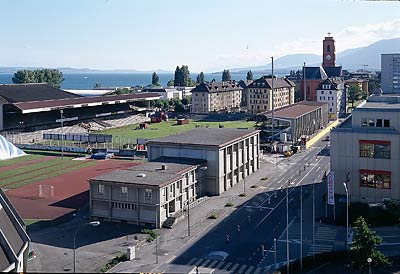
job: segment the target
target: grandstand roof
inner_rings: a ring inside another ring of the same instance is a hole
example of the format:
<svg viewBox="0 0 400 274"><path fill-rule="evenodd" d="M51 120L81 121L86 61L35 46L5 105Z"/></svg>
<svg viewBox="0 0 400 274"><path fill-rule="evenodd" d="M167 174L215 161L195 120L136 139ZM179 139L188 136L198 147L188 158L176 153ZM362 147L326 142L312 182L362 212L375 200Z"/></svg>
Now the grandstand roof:
<svg viewBox="0 0 400 274"><path fill-rule="evenodd" d="M31 84L8 84L0 85L0 98L9 103L15 103L35 101L48 100L54 100L72 98L80 98L81 96L55 88L47 84L43 83L33 83Z"/></svg>
<svg viewBox="0 0 400 274"><path fill-rule="evenodd" d="M14 103L13 105L18 108L24 113L40 112L45 111L49 111L58 109L75 108L91 106L96 106L110 104L129 103L127 102L153 100L161 98L161 95L157 93L152 93L138 93L118 95L99 96L87 97L82 97L59 99L46 100L38 101L36 100L34 101Z"/></svg>

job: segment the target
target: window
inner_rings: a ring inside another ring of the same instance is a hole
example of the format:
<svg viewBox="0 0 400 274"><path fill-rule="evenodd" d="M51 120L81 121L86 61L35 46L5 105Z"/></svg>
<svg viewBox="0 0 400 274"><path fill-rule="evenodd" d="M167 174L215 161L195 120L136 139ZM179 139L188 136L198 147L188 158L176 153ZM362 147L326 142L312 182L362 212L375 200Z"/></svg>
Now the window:
<svg viewBox="0 0 400 274"><path fill-rule="evenodd" d="M126 187L121 187L121 196L127 196L128 192L128 188Z"/></svg>
<svg viewBox="0 0 400 274"><path fill-rule="evenodd" d="M384 126L385 128L389 128L390 126L390 120L386 120L385 118L384 122Z"/></svg>
<svg viewBox="0 0 400 274"><path fill-rule="evenodd" d="M332 91L329 91L329 94L332 94Z"/></svg>
<svg viewBox="0 0 400 274"><path fill-rule="evenodd" d="M145 189L145 200L151 200L152 198L152 190L150 189Z"/></svg>
<svg viewBox="0 0 400 274"><path fill-rule="evenodd" d="M390 142L388 141L381 141L365 140L361 140L359 141L360 147L360 157L370 158L389 159L390 159Z"/></svg>
<svg viewBox="0 0 400 274"><path fill-rule="evenodd" d="M99 195L104 195L105 190L104 189L104 185L100 185L102 184L98 185L98 191Z"/></svg>
<svg viewBox="0 0 400 274"><path fill-rule="evenodd" d="M390 171L368 170L360 170L360 186L363 187L377 188L384 189L390 189L391 187L391 173Z"/></svg>
<svg viewBox="0 0 400 274"><path fill-rule="evenodd" d="M375 127L375 123L374 119L368 119L368 127Z"/></svg>
<svg viewBox="0 0 400 274"><path fill-rule="evenodd" d="M324 91L322 89L321 94L324 94Z"/></svg>
<svg viewBox="0 0 400 274"><path fill-rule="evenodd" d="M367 127L367 118L362 118L361 121L361 127Z"/></svg>
<svg viewBox="0 0 400 274"><path fill-rule="evenodd" d="M330 107L329 112L332 112L332 108L331 109Z"/></svg>
<svg viewBox="0 0 400 274"><path fill-rule="evenodd" d="M382 125L382 119L377 119L376 122L376 127L382 127L383 123Z"/></svg>

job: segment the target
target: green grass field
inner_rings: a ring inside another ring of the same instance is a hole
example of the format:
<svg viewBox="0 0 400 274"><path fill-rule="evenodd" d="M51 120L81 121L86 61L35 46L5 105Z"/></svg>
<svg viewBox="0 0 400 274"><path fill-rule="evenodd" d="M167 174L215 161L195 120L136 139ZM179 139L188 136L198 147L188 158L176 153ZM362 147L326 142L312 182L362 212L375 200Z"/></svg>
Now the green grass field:
<svg viewBox="0 0 400 274"><path fill-rule="evenodd" d="M132 138L132 140L139 138L151 139L163 137L193 129L198 125L202 127L206 127L217 128L221 124L226 128L255 128L255 122L238 121L218 122L201 122L190 120L190 123L185 125L176 125L176 121L171 121L151 124L150 122L148 129L135 129L137 125L132 125L101 131L95 132L101 134L109 134L113 135L114 142L116 142L116 138Z"/></svg>
<svg viewBox="0 0 400 274"><path fill-rule="evenodd" d="M0 186L9 189L20 187L24 185L36 182L54 177L89 166L96 164L96 161L74 161L70 158L52 158L47 161L37 163L33 163L13 169L2 171L0 174ZM29 155L26 156L4 161L1 162L2 166L8 166L30 160L37 159L45 156L37 155Z"/></svg>

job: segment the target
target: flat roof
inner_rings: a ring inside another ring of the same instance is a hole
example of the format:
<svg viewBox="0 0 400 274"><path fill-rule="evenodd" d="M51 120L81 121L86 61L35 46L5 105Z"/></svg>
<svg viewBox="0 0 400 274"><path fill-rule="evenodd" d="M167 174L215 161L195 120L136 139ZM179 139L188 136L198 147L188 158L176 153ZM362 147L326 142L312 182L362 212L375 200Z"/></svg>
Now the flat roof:
<svg viewBox="0 0 400 274"><path fill-rule="evenodd" d="M216 146L220 147L255 134L257 134L260 130L248 129L219 128L196 128L189 131L184 132L157 139L149 140L147 144L184 144L188 145L211 146Z"/></svg>
<svg viewBox="0 0 400 274"><path fill-rule="evenodd" d="M157 93L135 93L131 94L115 95L101 96L85 97L51 100L35 101L15 103L13 105L20 109L24 113L38 112L45 111L49 111L58 109L73 108L85 107L90 106L96 106L106 104L114 104L131 102L141 100L153 100L161 98L161 95Z"/></svg>
<svg viewBox="0 0 400 274"><path fill-rule="evenodd" d="M147 162L141 165L135 166L130 168L112 171L111 173L104 174L91 179L90 180L101 181L117 183L153 186L162 187L183 178L183 174L206 162L205 160L199 159L194 159L182 158L178 159L165 157L161 157L152 162ZM164 164L167 169L161 169ZM173 163L174 159L178 161L174 162Z"/></svg>
<svg viewBox="0 0 400 274"><path fill-rule="evenodd" d="M355 111L381 111L400 112L400 98L399 94L383 94L378 96L374 95L369 97L368 100L360 104L357 108L353 109L353 113Z"/></svg>
<svg viewBox="0 0 400 274"><path fill-rule="evenodd" d="M292 119L300 117L319 108L326 103L313 101L302 101L279 109L275 111L275 117L280 118L287 118ZM261 113L262 114L269 116L272 116L272 111L267 111L269 112Z"/></svg>

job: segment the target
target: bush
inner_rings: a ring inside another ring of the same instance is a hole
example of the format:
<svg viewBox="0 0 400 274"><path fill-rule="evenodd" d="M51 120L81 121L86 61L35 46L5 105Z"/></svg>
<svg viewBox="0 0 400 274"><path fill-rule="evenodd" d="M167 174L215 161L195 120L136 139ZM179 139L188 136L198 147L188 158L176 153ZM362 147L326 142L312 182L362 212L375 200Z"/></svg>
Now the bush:
<svg viewBox="0 0 400 274"><path fill-rule="evenodd" d="M242 197L246 197L248 195L245 193L240 193L239 196Z"/></svg>
<svg viewBox="0 0 400 274"><path fill-rule="evenodd" d="M218 214L214 213L212 214L210 214L208 218L209 219L216 219L220 216Z"/></svg>
<svg viewBox="0 0 400 274"><path fill-rule="evenodd" d="M148 236L150 237L146 240L149 242L152 242L154 240L159 236L160 236L160 233L157 231L149 229L142 229L141 233L146 234L150 235Z"/></svg>
<svg viewBox="0 0 400 274"><path fill-rule="evenodd" d="M256 185L252 185L251 188L258 188L260 186Z"/></svg>
<svg viewBox="0 0 400 274"><path fill-rule="evenodd" d="M262 181L264 181L268 180L268 177L265 177L261 178Z"/></svg>
<svg viewBox="0 0 400 274"><path fill-rule="evenodd" d="M99 270L100 273L104 273L106 272L116 265L120 262L126 261L127 259L127 255L122 253L119 253L116 257L111 260L104 266Z"/></svg>
<svg viewBox="0 0 400 274"><path fill-rule="evenodd" d="M225 204L225 207L233 207L234 205L234 203L230 202L229 202Z"/></svg>

